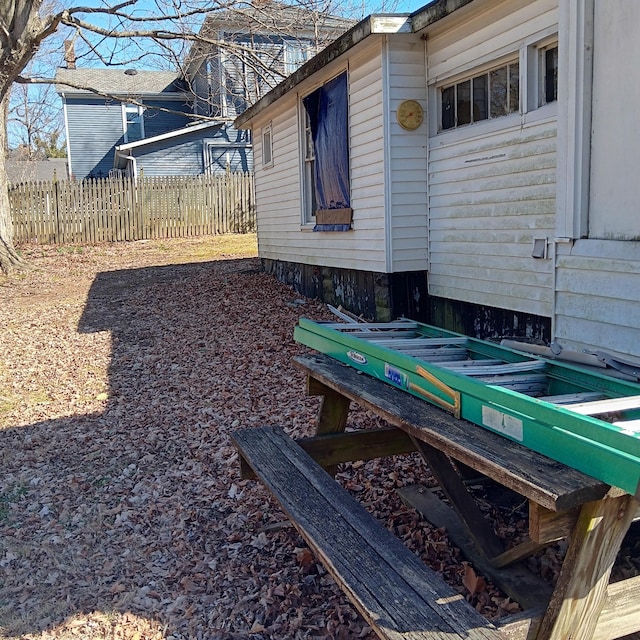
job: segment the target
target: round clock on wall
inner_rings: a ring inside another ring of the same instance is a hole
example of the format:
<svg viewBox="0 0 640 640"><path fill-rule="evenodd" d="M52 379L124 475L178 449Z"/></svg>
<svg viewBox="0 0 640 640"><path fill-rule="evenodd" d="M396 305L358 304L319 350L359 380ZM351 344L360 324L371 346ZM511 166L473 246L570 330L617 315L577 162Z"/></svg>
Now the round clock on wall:
<svg viewBox="0 0 640 640"><path fill-rule="evenodd" d="M401 127L407 130L412 131L418 128L422 124L423 118L423 109L419 102L415 100L406 100L401 102L397 110L397 120Z"/></svg>

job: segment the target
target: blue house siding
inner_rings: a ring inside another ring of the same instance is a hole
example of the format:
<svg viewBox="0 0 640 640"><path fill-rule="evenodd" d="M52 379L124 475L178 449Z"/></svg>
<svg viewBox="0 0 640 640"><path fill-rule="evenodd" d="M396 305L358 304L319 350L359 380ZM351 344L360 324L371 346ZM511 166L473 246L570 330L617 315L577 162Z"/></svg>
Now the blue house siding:
<svg viewBox="0 0 640 640"><path fill-rule="evenodd" d="M201 137L188 140L182 140L178 143L173 138L144 146L144 152L140 151L133 154L136 158L138 168L146 177L165 176L169 175L180 176L199 175L203 173L203 142Z"/></svg>
<svg viewBox="0 0 640 640"><path fill-rule="evenodd" d="M142 171L145 177L172 175L183 176L230 171L251 171L253 167L251 149L250 145L246 143L246 132L233 131L239 139L232 141L245 145L242 149L229 144L227 132L223 129L207 129L183 134L154 142L146 143L131 149L129 155L135 157L138 171Z"/></svg>
<svg viewBox="0 0 640 640"><path fill-rule="evenodd" d="M70 156L70 175L76 179L83 179L89 177L107 176L113 165L113 147L123 142L122 106L117 102L106 102L102 100L89 100L85 97L73 96L66 99L66 111L68 143L71 151Z"/></svg>
<svg viewBox="0 0 640 640"><path fill-rule="evenodd" d="M102 98L98 99L84 95L71 95L65 97L68 136L70 149L71 175L77 179L107 176L113 167L114 155L114 147L124 143L122 103L115 101L107 101ZM186 126L190 120L187 116L157 111L152 108L159 106L173 110L190 109L189 105L180 100L150 100L143 102L149 106L144 115L145 138L160 135Z"/></svg>
<svg viewBox="0 0 640 640"><path fill-rule="evenodd" d="M192 105L182 100L167 101L149 100L142 100L147 107L144 116L144 122L145 138L149 138L182 128L188 125L192 121L187 115L183 115L154 110L154 106L169 109L173 111L180 111L186 114L191 113Z"/></svg>

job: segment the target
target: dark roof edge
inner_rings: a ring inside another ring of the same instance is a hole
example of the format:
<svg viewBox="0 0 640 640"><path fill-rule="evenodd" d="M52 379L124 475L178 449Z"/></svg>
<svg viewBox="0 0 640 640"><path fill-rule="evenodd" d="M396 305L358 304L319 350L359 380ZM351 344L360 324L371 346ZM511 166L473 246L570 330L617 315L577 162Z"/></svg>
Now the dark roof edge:
<svg viewBox="0 0 640 640"><path fill-rule="evenodd" d="M427 27L435 23L474 1L475 0L437 0L431 3L411 14L412 28L414 33L418 32Z"/></svg>

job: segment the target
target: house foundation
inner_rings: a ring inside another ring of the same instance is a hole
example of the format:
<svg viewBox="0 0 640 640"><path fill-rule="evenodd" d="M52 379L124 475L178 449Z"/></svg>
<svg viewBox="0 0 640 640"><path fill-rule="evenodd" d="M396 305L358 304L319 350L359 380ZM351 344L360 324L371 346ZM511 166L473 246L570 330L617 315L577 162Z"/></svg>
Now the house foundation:
<svg viewBox="0 0 640 640"><path fill-rule="evenodd" d="M548 344L551 339L551 322L550 318L449 299L430 297L428 293L428 275L426 271L408 272L389 274L273 260L262 258L261 262L263 271L273 276L279 281L291 286L302 295L336 306L340 306L368 321L386 322L399 317L405 317L481 339L515 338L535 343Z"/></svg>

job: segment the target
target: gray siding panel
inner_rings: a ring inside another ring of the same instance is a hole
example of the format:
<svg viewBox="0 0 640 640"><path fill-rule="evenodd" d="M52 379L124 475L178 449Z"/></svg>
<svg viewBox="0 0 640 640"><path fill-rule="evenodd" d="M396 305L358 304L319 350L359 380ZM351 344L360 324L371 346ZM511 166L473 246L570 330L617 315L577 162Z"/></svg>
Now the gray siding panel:
<svg viewBox="0 0 640 640"><path fill-rule="evenodd" d="M137 160L138 170L142 170L147 177L172 175L176 176L199 175L205 172L225 172L228 164L230 171L252 171L251 147L237 148L221 146L229 137L233 138L233 133L244 133L235 131L229 136L223 131L218 132L217 136L212 134L211 130L199 131L173 138L168 138L132 151ZM208 159L207 164L212 166L205 166L205 152Z"/></svg>

